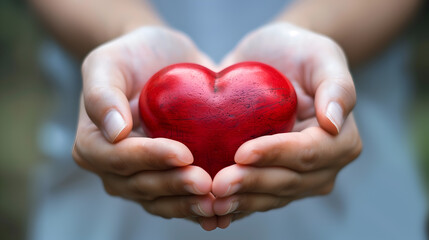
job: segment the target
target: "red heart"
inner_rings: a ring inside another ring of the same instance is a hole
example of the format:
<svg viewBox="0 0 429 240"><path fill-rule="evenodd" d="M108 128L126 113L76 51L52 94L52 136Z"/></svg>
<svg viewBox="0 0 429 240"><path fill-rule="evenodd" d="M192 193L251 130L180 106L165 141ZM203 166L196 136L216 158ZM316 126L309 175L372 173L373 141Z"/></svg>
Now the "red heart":
<svg viewBox="0 0 429 240"><path fill-rule="evenodd" d="M143 128L149 137L163 137L179 141L186 145L192 152L194 159L194 165L204 168L213 178L218 171L227 166L234 164L234 155L239 146L251 139L261 136L291 131L295 121L297 98L293 87L287 78L271 66L256 62L242 62L229 67L218 73L196 64L184 63L169 66L156 73L146 84L142 91L139 101L140 114L143 122Z"/></svg>

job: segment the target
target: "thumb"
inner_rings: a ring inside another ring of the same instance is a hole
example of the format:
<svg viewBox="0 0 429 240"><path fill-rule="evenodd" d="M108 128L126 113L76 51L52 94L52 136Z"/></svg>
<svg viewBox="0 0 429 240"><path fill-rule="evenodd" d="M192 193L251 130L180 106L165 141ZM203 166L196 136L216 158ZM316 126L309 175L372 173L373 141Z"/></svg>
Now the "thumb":
<svg viewBox="0 0 429 240"><path fill-rule="evenodd" d="M90 55L85 61L82 67L83 85L83 95L85 108L88 115L93 122L102 132L107 140L112 143L120 140L126 137L131 131L133 123L129 103L126 94L126 78L115 64L107 60L102 59L99 57Z"/></svg>
<svg viewBox="0 0 429 240"><path fill-rule="evenodd" d="M314 94L316 115L318 121L321 127L333 135L337 135L341 130L342 125L355 106L356 100L356 93L354 83L350 72L348 66L346 58L342 50L335 44L331 41L328 41L329 45L324 48L320 48L315 54L310 57L308 68L310 70L309 87L310 92Z"/></svg>
<svg viewBox="0 0 429 240"><path fill-rule="evenodd" d="M315 98L316 115L319 123L325 130L335 135L339 133L345 120L355 106L356 100L356 94L354 85L350 75L347 75L341 78L329 78L322 81L316 91Z"/></svg>

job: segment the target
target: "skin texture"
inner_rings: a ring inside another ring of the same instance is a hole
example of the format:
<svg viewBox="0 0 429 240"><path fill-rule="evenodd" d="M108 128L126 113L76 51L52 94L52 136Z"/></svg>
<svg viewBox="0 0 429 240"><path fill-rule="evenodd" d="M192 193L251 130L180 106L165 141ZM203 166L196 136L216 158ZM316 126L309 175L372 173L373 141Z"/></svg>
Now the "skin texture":
<svg viewBox="0 0 429 240"><path fill-rule="evenodd" d="M292 85L281 73L267 65L255 62L244 62L230 66L217 74L202 66L188 63L173 65L163 69L152 77L142 90L139 103L141 117L145 131L149 137L164 137L184 143L191 151L194 157L194 165L201 167L209 173L212 178L224 167L234 164L234 157L236 150L245 142L256 137L291 131L295 121L296 105L296 95Z"/></svg>
<svg viewBox="0 0 429 240"><path fill-rule="evenodd" d="M147 80L158 70L173 63L194 62L214 70L214 65L194 47L191 41L181 34L164 27L147 27L152 25L163 26L162 21L145 0L98 0L84 1L30 0L31 4L41 21L72 54L85 59L82 70L83 80L82 100L73 156L78 164L100 176L108 193L137 201L150 213L167 218L176 217L193 219L205 229L226 228L231 221L258 211L264 211L283 206L295 199L313 195L328 193L333 187L336 173L356 157L361 149L359 134L351 112L356 100L354 87L343 51L352 65L367 61L388 44L409 20L416 10L420 0L403 1L399 0L303 0L284 10L276 20L283 24L269 24L244 37L236 49L225 60L219 68L241 61L260 61L276 67L280 72L287 73L297 92L298 100L297 123L293 132L254 139L241 146L235 156L235 162L240 163L224 169L212 180L204 170L190 165L193 161L191 153L184 145L172 140L145 138L141 130L137 107L137 93ZM332 102L336 103L330 109L342 113L335 118L329 114L328 105ZM202 209L206 214L195 214L194 209ZM216 200L210 191L221 197ZM292 23L304 28L299 28L286 23ZM236 209L230 208L233 201ZM104 124L114 122L118 124Z"/></svg>

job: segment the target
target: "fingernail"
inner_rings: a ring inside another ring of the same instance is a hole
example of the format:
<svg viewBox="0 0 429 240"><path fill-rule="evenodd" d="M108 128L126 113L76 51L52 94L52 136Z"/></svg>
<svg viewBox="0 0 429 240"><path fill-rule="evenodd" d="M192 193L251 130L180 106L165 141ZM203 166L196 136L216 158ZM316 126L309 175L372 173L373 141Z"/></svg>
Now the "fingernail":
<svg viewBox="0 0 429 240"><path fill-rule="evenodd" d="M328 105L326 113L327 118L331 121L336 128L338 133L339 133L341 127L344 121L343 114L343 110L340 105L336 102L330 102Z"/></svg>
<svg viewBox="0 0 429 240"><path fill-rule="evenodd" d="M199 195L204 195L204 193L197 188L196 184L192 184L190 185L186 185L184 186L185 190L191 193Z"/></svg>
<svg viewBox="0 0 429 240"><path fill-rule="evenodd" d="M236 184L232 184L228 186L228 188L226 192L222 197L228 196L231 195L235 193L241 188L241 184L237 183Z"/></svg>
<svg viewBox="0 0 429 240"><path fill-rule="evenodd" d="M123 118L120 113L116 110L112 110L107 113L107 114L104 120L104 131L103 131L106 137L112 142L116 139L121 132L126 126L126 124Z"/></svg>
<svg viewBox="0 0 429 240"><path fill-rule="evenodd" d="M238 201L233 201L230 206L226 213L225 212L225 216L227 214L233 213L232 212L236 211L239 205Z"/></svg>
<svg viewBox="0 0 429 240"><path fill-rule="evenodd" d="M205 217L208 217L208 214L203 211L200 204L198 203L191 205L191 209L193 213L194 212L197 215Z"/></svg>

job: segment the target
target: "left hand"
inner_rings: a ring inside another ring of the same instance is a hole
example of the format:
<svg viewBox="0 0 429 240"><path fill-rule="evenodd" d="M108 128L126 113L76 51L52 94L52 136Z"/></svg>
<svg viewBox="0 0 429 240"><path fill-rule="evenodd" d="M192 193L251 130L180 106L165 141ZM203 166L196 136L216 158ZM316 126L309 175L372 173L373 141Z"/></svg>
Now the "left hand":
<svg viewBox="0 0 429 240"><path fill-rule="evenodd" d="M234 220L258 211L265 211L282 207L294 200L310 196L323 195L331 193L338 172L360 154L362 146L358 130L351 112L355 104L356 96L353 81L343 51L335 42L326 37L287 23L278 23L261 28L245 37L233 52L229 54L223 62L224 67L242 61L258 61L274 66L292 81L298 97L297 121L292 132L260 137L244 143L237 151L235 157L236 164L222 170L213 178L212 192L217 198L214 203L213 209L218 218L218 227L225 228Z"/></svg>

